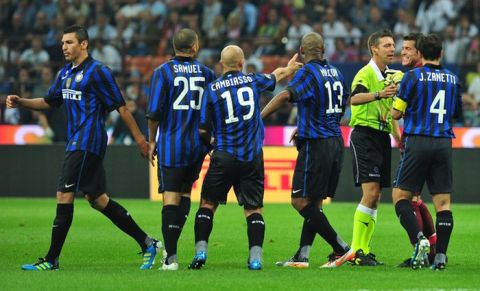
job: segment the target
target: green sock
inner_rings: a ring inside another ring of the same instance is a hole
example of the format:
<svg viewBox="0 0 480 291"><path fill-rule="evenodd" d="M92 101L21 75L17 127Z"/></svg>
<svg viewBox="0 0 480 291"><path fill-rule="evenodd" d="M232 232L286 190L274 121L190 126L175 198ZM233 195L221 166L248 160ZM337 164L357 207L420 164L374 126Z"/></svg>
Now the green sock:
<svg viewBox="0 0 480 291"><path fill-rule="evenodd" d="M365 247L364 252L366 254L370 253L370 249L372 237L374 232L377 219L376 212L375 215L373 215L369 217L369 221L367 229L365 236L365 240L364 243Z"/></svg>
<svg viewBox="0 0 480 291"><path fill-rule="evenodd" d="M374 210L359 204L354 214L353 233L352 245L351 246L352 250L356 251L361 248L364 252L364 253L368 253L369 249L369 243L373 234L374 226L375 223L371 223L376 221L372 219L373 213L377 211ZM371 232L368 231L371 230Z"/></svg>

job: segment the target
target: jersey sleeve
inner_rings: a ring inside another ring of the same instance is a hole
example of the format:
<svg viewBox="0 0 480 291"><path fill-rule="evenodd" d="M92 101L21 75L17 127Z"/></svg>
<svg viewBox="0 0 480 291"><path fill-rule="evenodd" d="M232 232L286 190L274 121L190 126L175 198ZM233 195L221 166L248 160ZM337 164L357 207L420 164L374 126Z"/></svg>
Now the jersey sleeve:
<svg viewBox="0 0 480 291"><path fill-rule="evenodd" d="M367 70L360 70L355 76L352 82L351 90L353 95L353 92L356 92L356 87L360 85L366 89L367 89L367 92L370 92L370 85L368 81L368 77Z"/></svg>
<svg viewBox="0 0 480 291"><path fill-rule="evenodd" d="M211 107L211 103L210 101L212 92L209 87L207 87L204 93L202 100L200 111L200 128L205 129L209 129L210 127L210 119Z"/></svg>
<svg viewBox="0 0 480 291"><path fill-rule="evenodd" d="M60 107L63 103L63 98L61 90L62 84L62 77L63 70L62 70L58 72L57 76L46 95L44 98L45 102L47 102L50 106L55 107Z"/></svg>
<svg viewBox="0 0 480 291"><path fill-rule="evenodd" d="M164 72L161 67L156 69L153 74L151 78L150 90L149 92L147 108L147 112L146 114L147 118L154 120L159 120L162 113L166 96L166 90L168 90L168 79L164 76Z"/></svg>
<svg viewBox="0 0 480 291"><path fill-rule="evenodd" d="M342 99L342 113L345 113L348 97L350 96L350 93L345 81L345 79L342 73L337 69L337 71L340 77L339 78L342 85L343 90Z"/></svg>
<svg viewBox="0 0 480 291"><path fill-rule="evenodd" d="M301 100L305 100L311 98L313 95L313 86L312 85L314 76L308 72L304 67L297 72L292 80L287 84L287 89L290 93L290 101L297 102Z"/></svg>
<svg viewBox="0 0 480 291"><path fill-rule="evenodd" d="M417 77L414 72L415 71L408 71L404 76L401 82L400 83L397 93L396 97L402 100L406 103L409 103L409 99L412 94L411 90L414 88L417 78Z"/></svg>
<svg viewBox="0 0 480 291"><path fill-rule="evenodd" d="M275 88L276 84L276 80L275 75L271 74L255 74L256 82L257 82L257 86L262 92L265 91L273 91Z"/></svg>
<svg viewBox="0 0 480 291"><path fill-rule="evenodd" d="M205 66L207 74L206 72L205 85L205 86L214 81L217 77L213 71L209 68Z"/></svg>
<svg viewBox="0 0 480 291"><path fill-rule="evenodd" d="M120 107L125 105L125 101L117 84L110 69L107 66L103 65L96 69L93 73L93 91L97 97L106 108L109 112L117 109Z"/></svg>

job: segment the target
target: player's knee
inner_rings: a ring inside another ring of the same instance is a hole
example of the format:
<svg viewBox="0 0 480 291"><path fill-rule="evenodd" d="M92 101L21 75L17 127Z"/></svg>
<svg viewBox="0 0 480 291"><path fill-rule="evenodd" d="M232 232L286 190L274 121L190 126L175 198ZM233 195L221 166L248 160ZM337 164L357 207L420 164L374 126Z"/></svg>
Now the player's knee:
<svg viewBox="0 0 480 291"><path fill-rule="evenodd" d="M213 211L214 212L218 206L218 203L217 203L210 201L206 200L202 198L200 204L200 208L207 208Z"/></svg>
<svg viewBox="0 0 480 291"><path fill-rule="evenodd" d="M249 217L253 214L262 214L262 208L254 207L250 207L247 205L244 206L244 211L245 217Z"/></svg>
<svg viewBox="0 0 480 291"><path fill-rule="evenodd" d="M441 211L450 210L450 195L448 194L435 194L432 196L432 200L435 206L435 208L437 212Z"/></svg>
<svg viewBox="0 0 480 291"><path fill-rule="evenodd" d="M89 203L91 207L97 210L101 211L105 208L108 203L109 199L107 195L105 194L98 196L93 196L89 194L85 194L85 197Z"/></svg>
<svg viewBox="0 0 480 291"><path fill-rule="evenodd" d="M309 203L309 201L307 199L303 198L292 198L291 203L292 206L298 211L299 211L306 207Z"/></svg>

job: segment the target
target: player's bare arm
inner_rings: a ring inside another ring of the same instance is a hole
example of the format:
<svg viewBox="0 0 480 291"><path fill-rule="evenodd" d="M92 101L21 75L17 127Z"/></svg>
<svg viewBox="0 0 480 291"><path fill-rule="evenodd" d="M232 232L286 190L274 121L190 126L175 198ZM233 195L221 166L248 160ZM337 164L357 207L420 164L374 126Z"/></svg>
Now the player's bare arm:
<svg viewBox="0 0 480 291"><path fill-rule="evenodd" d="M399 147L401 144L401 137L400 128L398 122L394 119L392 122L392 135L396 142Z"/></svg>
<svg viewBox="0 0 480 291"><path fill-rule="evenodd" d="M42 98L29 99L23 98L17 95L8 95L6 101L7 108L11 108L24 107L30 109L36 110L40 110L49 109L50 105Z"/></svg>
<svg viewBox="0 0 480 291"><path fill-rule="evenodd" d="M285 78L290 76L303 66L303 64L299 62L297 62L298 56L298 54L295 54L289 61L286 67L279 68L275 69L272 73L275 77L277 82Z"/></svg>
<svg viewBox="0 0 480 291"><path fill-rule="evenodd" d="M383 89L383 90L378 92L358 93L352 96L350 100L352 105L359 105L374 101L376 101L382 98L390 98L394 96L397 90L397 85L393 84L391 84Z"/></svg>
<svg viewBox="0 0 480 291"><path fill-rule="evenodd" d="M287 103L290 98L290 92L286 90L284 90L274 97L265 107L262 111L261 114L262 119L264 119L268 117L275 112L280 108L286 103Z"/></svg>
<svg viewBox="0 0 480 291"><path fill-rule="evenodd" d="M126 107L127 106L122 106L117 109L118 113L119 111L120 116L125 124L129 129L139 149L140 153L143 158L147 158L148 156L149 150L149 146L145 138L138 127L138 126L130 112Z"/></svg>
<svg viewBox="0 0 480 291"><path fill-rule="evenodd" d="M152 120L153 119L148 119L149 139L149 153L148 157L149 161L153 167L155 164L155 156L157 155L156 148L156 138L158 126L158 121Z"/></svg>

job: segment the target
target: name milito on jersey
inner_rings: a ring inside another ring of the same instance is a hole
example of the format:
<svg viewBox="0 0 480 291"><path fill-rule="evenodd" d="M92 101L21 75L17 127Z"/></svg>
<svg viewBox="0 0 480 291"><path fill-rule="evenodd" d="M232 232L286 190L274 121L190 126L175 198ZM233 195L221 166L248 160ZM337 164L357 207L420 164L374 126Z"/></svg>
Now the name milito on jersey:
<svg viewBox="0 0 480 291"><path fill-rule="evenodd" d="M69 89L62 89L62 93L63 99L73 100L77 101L81 101L82 99L82 91L73 90Z"/></svg>

